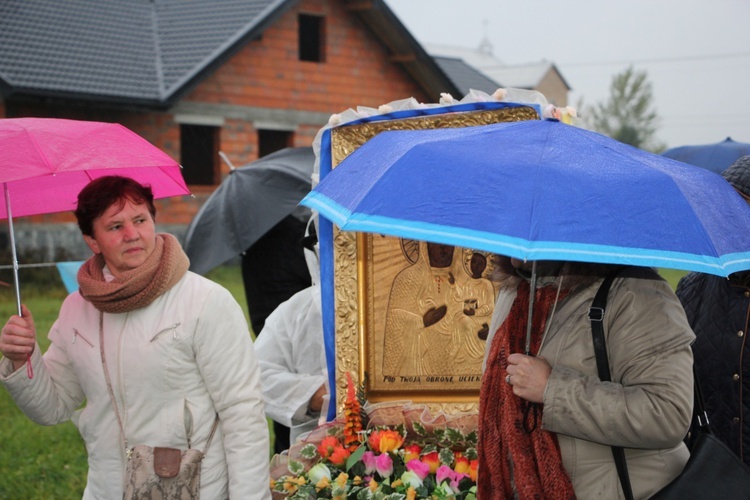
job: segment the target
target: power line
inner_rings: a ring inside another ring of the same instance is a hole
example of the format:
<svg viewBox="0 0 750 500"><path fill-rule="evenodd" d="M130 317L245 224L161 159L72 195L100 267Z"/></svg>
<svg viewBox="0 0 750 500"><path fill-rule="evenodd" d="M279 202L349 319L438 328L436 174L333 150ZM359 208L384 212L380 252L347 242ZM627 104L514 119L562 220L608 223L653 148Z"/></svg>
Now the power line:
<svg viewBox="0 0 750 500"><path fill-rule="evenodd" d="M692 62L706 60L728 59L750 57L750 52L741 52L739 53L731 53L708 55L672 57L645 59L634 59L614 61L581 62L565 63L555 63L567 68L574 67L586 67L630 64L665 63Z"/></svg>

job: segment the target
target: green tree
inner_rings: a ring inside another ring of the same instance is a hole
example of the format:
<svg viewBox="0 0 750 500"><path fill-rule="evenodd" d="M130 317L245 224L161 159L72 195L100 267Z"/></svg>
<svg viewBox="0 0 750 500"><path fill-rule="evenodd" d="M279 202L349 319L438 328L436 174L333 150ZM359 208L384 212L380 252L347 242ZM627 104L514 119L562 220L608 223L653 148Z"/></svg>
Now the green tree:
<svg viewBox="0 0 750 500"><path fill-rule="evenodd" d="M610 96L606 101L598 103L593 107L589 109L584 120L588 128L630 145L653 152L658 153L664 150L665 146L657 141L655 135L658 128L659 118L653 103L653 96L651 84L648 80L646 71L637 71L631 66L621 73L614 76L610 86Z"/></svg>

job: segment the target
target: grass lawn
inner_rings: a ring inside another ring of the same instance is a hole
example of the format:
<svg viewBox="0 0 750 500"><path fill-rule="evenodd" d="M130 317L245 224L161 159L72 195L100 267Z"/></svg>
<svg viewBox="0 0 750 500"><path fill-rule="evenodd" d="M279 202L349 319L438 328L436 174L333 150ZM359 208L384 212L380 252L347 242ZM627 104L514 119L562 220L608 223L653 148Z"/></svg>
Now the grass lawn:
<svg viewBox="0 0 750 500"><path fill-rule="evenodd" d="M70 422L52 427L42 427L31 422L18 410L6 391L0 388L0 462L2 469L0 476L0 499L80 499L85 486L87 466L84 446L75 427ZM41 283L25 283L22 271L21 276L23 302L33 311L39 335L39 343L44 351L48 345L46 334L55 319L66 292L52 267L49 271L51 277ZM247 315L246 301L239 266L224 266L214 270L207 276L223 285L232 293ZM0 287L0 321L4 324L5 318L16 313L16 303L12 288ZM674 288L678 281L685 273L681 271L663 270L662 274ZM9 281L13 278L3 274L0 279Z"/></svg>

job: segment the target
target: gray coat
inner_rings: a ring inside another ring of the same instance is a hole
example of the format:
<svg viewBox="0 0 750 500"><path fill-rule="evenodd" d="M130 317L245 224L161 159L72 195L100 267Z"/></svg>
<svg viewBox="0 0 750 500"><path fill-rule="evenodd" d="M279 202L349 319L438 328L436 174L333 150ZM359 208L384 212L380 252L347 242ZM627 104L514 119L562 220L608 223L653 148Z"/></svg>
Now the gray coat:
<svg viewBox="0 0 750 500"><path fill-rule="evenodd" d="M571 281L580 280L573 291L553 311L540 353L553 367L544 396L542 427L557 434L564 466L568 472L578 498L623 498L610 446L624 446L634 498L647 498L679 474L690 454L682 442L691 420L693 399L692 355L690 345L695 338L681 305L669 285L651 270L634 268L615 280L610 291L604 325L612 382L603 382L598 378L588 311L602 278L565 277ZM498 300L500 317L507 308L508 298ZM494 333L502 317L495 319Z"/></svg>

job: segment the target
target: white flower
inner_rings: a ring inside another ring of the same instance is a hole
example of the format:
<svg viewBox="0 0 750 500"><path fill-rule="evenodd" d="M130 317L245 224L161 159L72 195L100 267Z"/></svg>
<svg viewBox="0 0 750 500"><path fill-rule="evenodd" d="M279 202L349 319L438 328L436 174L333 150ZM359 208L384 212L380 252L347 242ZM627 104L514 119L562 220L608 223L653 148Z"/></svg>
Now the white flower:
<svg viewBox="0 0 750 500"><path fill-rule="evenodd" d="M416 473L412 471L407 471L402 474L401 479L402 483L410 487L418 488L423 485L422 481Z"/></svg>
<svg viewBox="0 0 750 500"><path fill-rule="evenodd" d="M551 104L550 103L543 111L543 116L542 114L543 119L558 119L558 121L560 117L560 113L558 108Z"/></svg>
<svg viewBox="0 0 750 500"><path fill-rule="evenodd" d="M379 105L378 112L381 114L385 114L393 112L393 108L389 105L388 104L384 104L380 106Z"/></svg>
<svg viewBox="0 0 750 500"><path fill-rule="evenodd" d="M501 101L505 99L507 95L507 90L503 88L498 88L492 95L492 97L498 101Z"/></svg>
<svg viewBox="0 0 750 500"><path fill-rule="evenodd" d="M577 110L574 108L570 106L567 106L566 109L567 114L572 117L575 118L577 118Z"/></svg>
<svg viewBox="0 0 750 500"><path fill-rule="evenodd" d="M440 104L444 105L448 105L456 103L455 102L454 98L448 93L441 93Z"/></svg>
<svg viewBox="0 0 750 500"><path fill-rule="evenodd" d="M331 473L327 466L323 463L319 463L314 466L308 471L308 477L309 481L313 484L317 484L325 476L330 482L331 478Z"/></svg>

